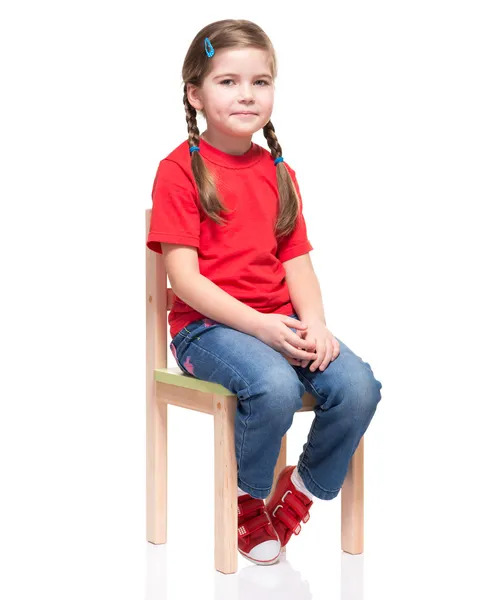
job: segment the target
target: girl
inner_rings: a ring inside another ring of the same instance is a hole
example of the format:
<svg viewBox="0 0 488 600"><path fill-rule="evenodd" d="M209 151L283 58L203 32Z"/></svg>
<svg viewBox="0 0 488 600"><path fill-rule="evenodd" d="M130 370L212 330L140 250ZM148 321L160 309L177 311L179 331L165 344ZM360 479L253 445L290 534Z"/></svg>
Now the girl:
<svg viewBox="0 0 488 600"><path fill-rule="evenodd" d="M309 518L309 510L315 499L329 500L339 495L350 461L375 412L382 386L369 367L326 327L319 285L308 254L313 248L308 239L300 191L294 171L285 161L271 120L277 59L271 41L262 29L248 20L223 20L209 24L196 35L186 55L182 70L188 138L159 163L152 191L153 206L147 248L164 255L166 270L176 297L169 318L172 351L180 368L190 376L220 384L237 395L235 445L238 474L238 545L240 553L258 565L278 562L280 550ZM287 432L307 390L316 397L315 417L298 463L284 468L273 495L267 502L283 435ZM262 128L270 151L252 142L252 135ZM207 128L201 135L197 125L197 110L205 117Z"/></svg>

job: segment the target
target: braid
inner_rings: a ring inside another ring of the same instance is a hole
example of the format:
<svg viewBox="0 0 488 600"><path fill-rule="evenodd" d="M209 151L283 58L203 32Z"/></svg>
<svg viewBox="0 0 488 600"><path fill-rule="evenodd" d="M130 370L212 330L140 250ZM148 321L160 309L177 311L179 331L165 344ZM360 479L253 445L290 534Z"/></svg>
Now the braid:
<svg viewBox="0 0 488 600"><path fill-rule="evenodd" d="M267 121L269 122L263 127L263 134L266 139L272 155L273 159L275 159L282 156L282 150L277 138L274 127L271 121Z"/></svg>
<svg viewBox="0 0 488 600"><path fill-rule="evenodd" d="M195 151L191 153L191 166L196 185L198 189L201 207L208 217L218 224L223 226L224 220L219 213L230 212L221 200L215 184L214 179L204 162L199 151ZM185 85L183 98L183 102L185 109L188 133L188 144L190 149L193 146L199 147L200 139L200 134L197 122L197 111L189 102Z"/></svg>
<svg viewBox="0 0 488 600"><path fill-rule="evenodd" d="M278 218L275 224L275 234L279 237L285 236L289 234L294 230L299 210L299 198L290 174L283 162L279 162L276 166L277 183L279 195L279 206L280 206ZM282 149L278 141L272 121L269 121L263 128L263 134L267 141L273 160L282 156Z"/></svg>
<svg viewBox="0 0 488 600"><path fill-rule="evenodd" d="M200 139L200 134L197 123L197 114L196 110L190 103L188 99L186 89L186 85L183 97L183 102L185 109L187 125L188 132L189 136L188 139L189 147L194 146L198 146Z"/></svg>

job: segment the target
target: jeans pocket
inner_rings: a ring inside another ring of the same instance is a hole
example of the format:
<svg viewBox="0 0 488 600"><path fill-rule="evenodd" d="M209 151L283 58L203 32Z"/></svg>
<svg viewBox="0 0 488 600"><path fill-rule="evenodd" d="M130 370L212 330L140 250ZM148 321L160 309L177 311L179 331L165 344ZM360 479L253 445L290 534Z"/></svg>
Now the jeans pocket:
<svg viewBox="0 0 488 600"><path fill-rule="evenodd" d="M181 354L188 345L188 335L184 328L174 337L170 344L170 349L173 356L179 369L186 373L187 372L179 358Z"/></svg>
<svg viewBox="0 0 488 600"><path fill-rule="evenodd" d="M209 318L205 318L200 320L191 322L178 333L170 344L171 351L179 368L185 373L191 376L196 376L191 372L193 368L190 361L189 369L185 368L185 360L191 358L187 355L192 343L197 341L204 332L211 328L223 325Z"/></svg>
<svg viewBox="0 0 488 600"><path fill-rule="evenodd" d="M183 328L183 333L185 334L185 338L189 343L199 338L199 336L205 331L212 327L218 326L222 324L208 318L205 318L200 320L192 322L187 326Z"/></svg>
<svg viewBox="0 0 488 600"><path fill-rule="evenodd" d="M179 359L179 354L184 353L186 346L187 348L186 338L182 338L180 341L175 344L176 336L170 344L170 348L177 365L180 370L189 375L191 375L185 368L183 362Z"/></svg>

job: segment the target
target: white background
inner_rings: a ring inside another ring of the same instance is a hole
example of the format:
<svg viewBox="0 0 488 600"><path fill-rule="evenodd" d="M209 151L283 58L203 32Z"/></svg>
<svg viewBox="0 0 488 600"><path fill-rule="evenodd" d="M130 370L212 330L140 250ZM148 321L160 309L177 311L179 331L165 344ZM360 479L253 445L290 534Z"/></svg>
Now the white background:
<svg viewBox="0 0 488 600"><path fill-rule="evenodd" d="M486 438L487 368L486 219L488 147L487 8L482 1L260 2L247 1L240 9L230 2L98 2L14 2L2 4L0 15L1 84L1 180L0 247L2 282L0 321L1 390L0 596L7 598L213 598L220 580L213 572L213 431L210 417L170 406L169 461L169 544L157 555L145 540L145 209L152 207L150 194L157 164L187 136L180 68L190 42L205 24L228 17L257 21L275 43L279 67L273 120L285 159L296 170L304 201L304 211L330 330L368 362L383 385L382 401L366 435L365 474L366 489L364 583L355 592L340 566L340 499L314 505L313 517L289 548L288 561L308 583L314 598L375 598L486 597ZM289 433L289 464L297 461L314 413L297 416ZM238 574L223 579L244 586ZM260 132L253 140L267 147ZM239 570L250 569L239 557Z"/></svg>

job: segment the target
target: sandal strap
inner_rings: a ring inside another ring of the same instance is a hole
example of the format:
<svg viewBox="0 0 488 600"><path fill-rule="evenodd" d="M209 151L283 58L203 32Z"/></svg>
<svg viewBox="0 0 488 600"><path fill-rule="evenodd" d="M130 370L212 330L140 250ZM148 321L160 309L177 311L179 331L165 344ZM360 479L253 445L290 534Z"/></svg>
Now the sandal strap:
<svg viewBox="0 0 488 600"><path fill-rule="evenodd" d="M259 509L264 509L265 505L264 504L264 500L250 497L249 498L239 503L238 504L238 516L241 517L246 515L246 514L254 512Z"/></svg>
<svg viewBox="0 0 488 600"><path fill-rule="evenodd" d="M297 536L301 530L300 520L305 523L309 520L310 516L308 509L293 492L289 491L283 495L282 500L283 504L278 504L273 513L273 515L277 518L289 529Z"/></svg>
<svg viewBox="0 0 488 600"><path fill-rule="evenodd" d="M302 521L307 522L309 519L309 512L305 505L292 493L288 493L284 498L284 502L289 505Z"/></svg>
<svg viewBox="0 0 488 600"><path fill-rule="evenodd" d="M295 516L294 516L286 509L282 505L278 505L273 514L279 520L289 529L297 536L301 530L301 526Z"/></svg>
<svg viewBox="0 0 488 600"><path fill-rule="evenodd" d="M238 537L241 538L252 533L257 530L270 524L268 514L264 513L250 519L246 522L238 526Z"/></svg>

